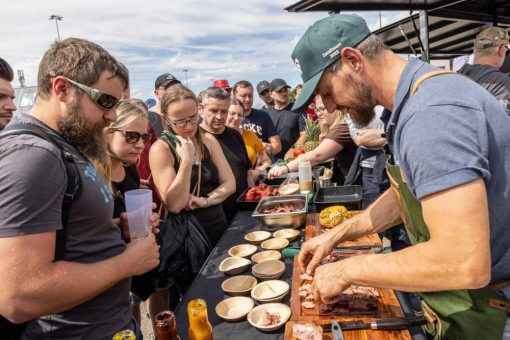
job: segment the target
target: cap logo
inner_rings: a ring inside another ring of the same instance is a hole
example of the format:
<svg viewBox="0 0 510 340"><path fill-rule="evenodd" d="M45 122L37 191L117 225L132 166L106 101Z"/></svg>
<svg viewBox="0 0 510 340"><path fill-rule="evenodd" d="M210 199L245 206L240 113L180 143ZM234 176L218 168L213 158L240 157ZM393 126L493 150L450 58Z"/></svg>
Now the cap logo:
<svg viewBox="0 0 510 340"><path fill-rule="evenodd" d="M340 48L342 45L342 43L340 41L339 43L329 49L325 52L322 53L322 57L325 58L329 56L330 58L331 59L338 55L340 52Z"/></svg>
<svg viewBox="0 0 510 340"><path fill-rule="evenodd" d="M294 64L295 63L297 69L301 76L302 76L302 72L299 61L296 57L294 60Z"/></svg>

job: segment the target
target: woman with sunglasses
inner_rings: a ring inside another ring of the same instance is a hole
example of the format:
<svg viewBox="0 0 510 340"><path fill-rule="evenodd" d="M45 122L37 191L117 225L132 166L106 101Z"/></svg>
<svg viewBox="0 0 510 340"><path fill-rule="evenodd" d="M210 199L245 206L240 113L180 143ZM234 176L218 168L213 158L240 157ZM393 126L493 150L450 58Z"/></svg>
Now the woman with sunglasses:
<svg viewBox="0 0 510 340"><path fill-rule="evenodd" d="M334 157L341 173L334 173L334 180L339 181L343 184L344 176L346 176L353 161L357 148L350 135L348 127L344 122L344 114L338 110L331 112L327 111L320 96L315 97L315 107L317 114L324 136L319 146L313 150L300 155L297 158L286 164L272 168L269 173L269 178L277 177L293 171L297 171L300 161L310 161L312 166L322 163L333 157Z"/></svg>
<svg viewBox="0 0 510 340"><path fill-rule="evenodd" d="M252 165L252 175L255 181L261 176L272 163L272 162L266 152L262 142L254 132L243 129L242 124L245 112L245 108L241 102L234 98L235 99L231 99L226 122L226 125L237 130L241 133L249 159Z"/></svg>
<svg viewBox="0 0 510 340"><path fill-rule="evenodd" d="M140 180L136 168L136 164L145 145L150 138L148 131L148 117L146 105L140 99L126 99L121 101L116 111L117 119L106 128L106 138L109 157L109 164L111 184L114 200L114 218L118 218L122 212L126 211L123 197L126 191L140 188ZM132 282L132 291L143 292L145 296L140 297L131 292L132 302L132 314L139 326L141 321L140 306L142 299L147 299L147 309L153 324L153 329L155 333L155 314L168 309L168 293L167 289L155 291L149 276L145 275L133 277Z"/></svg>
<svg viewBox="0 0 510 340"><path fill-rule="evenodd" d="M199 118L197 101L194 93L182 84L176 84L165 91L161 99L161 111L168 131L175 135L178 141L171 143L167 140L161 139L154 143L149 154L149 161L156 189L161 200L170 214L178 214L184 209L189 211L197 218L214 247L228 225L221 203L235 192L235 181L233 175L219 144L214 137L207 134L203 134L198 127Z"/></svg>

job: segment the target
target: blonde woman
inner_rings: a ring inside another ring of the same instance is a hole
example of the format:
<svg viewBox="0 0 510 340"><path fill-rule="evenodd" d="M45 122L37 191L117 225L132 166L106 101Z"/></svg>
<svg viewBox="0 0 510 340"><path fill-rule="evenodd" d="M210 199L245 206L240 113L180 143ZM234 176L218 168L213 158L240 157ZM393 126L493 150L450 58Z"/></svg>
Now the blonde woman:
<svg viewBox="0 0 510 340"><path fill-rule="evenodd" d="M116 111L117 119L106 130L107 149L109 156L109 174L114 200L114 218L118 218L122 212L126 211L123 197L126 191L140 188L140 179L137 172L136 163L150 138L148 131L148 120L147 109L143 101L136 99L126 99L121 101ZM155 291L151 281L146 275L132 277L132 313L137 323L141 326L140 304L142 300L148 300L147 308L155 333L155 315L160 312L169 308L168 301L168 293L166 289Z"/></svg>
<svg viewBox="0 0 510 340"><path fill-rule="evenodd" d="M262 142L254 132L243 129L242 124L245 112L245 108L241 102L234 98L230 102L226 124L227 126L235 129L241 133L250 162L252 166L252 175L255 180L261 176L264 173L268 166L272 164L271 160L267 154L264 146Z"/></svg>
<svg viewBox="0 0 510 340"><path fill-rule="evenodd" d="M346 176L352 163L357 147L350 136L348 128L344 121L343 113L338 110L332 112L328 112L325 107L319 95L315 99L315 108L322 130L325 134L319 146L315 149L300 155L295 159L284 165L277 166L270 170L269 177L277 177L293 171L297 171L299 162L306 160L310 162L312 166L326 161L332 157L334 157L341 172L341 175Z"/></svg>
<svg viewBox="0 0 510 340"><path fill-rule="evenodd" d="M219 144L213 136L201 133L198 127L199 116L196 98L192 91L182 84L176 84L165 91L161 100L161 112L165 122L167 130L177 137L178 143L161 139L154 143L149 154L149 162L158 195L170 214L178 214L185 209L189 211L196 217L207 234L213 246L220 238L227 226L226 218L221 203L235 192L235 180Z"/></svg>

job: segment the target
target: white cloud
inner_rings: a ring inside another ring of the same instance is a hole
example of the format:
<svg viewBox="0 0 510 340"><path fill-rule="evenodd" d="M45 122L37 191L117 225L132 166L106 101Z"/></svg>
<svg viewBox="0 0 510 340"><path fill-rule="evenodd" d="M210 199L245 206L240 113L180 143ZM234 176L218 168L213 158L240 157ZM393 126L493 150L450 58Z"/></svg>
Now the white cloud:
<svg viewBox="0 0 510 340"><path fill-rule="evenodd" d="M190 87L196 92L211 85L211 79L226 78L231 84L244 78L255 84L262 79L270 80L277 77L285 79L290 85L297 85L301 80L290 58L290 54L298 39L312 23L328 14L324 12L304 13L289 13L283 9L298 0L252 0L248 1L230 0L215 1L181 0L143 2L130 0L122 1L118 0L108 1L91 0L87 1L55 0L43 1L8 1L2 8L2 57L9 61L14 69L24 69L27 86L36 84L37 65L44 52L56 38L55 22L48 19L51 14L58 14L64 17L59 23L61 38L73 36L91 40L103 46L127 66L130 70L132 95L146 99L152 95L154 80L160 73L169 72L184 81L186 68ZM378 28L379 18L377 13L360 13L372 29ZM383 14L383 25L403 15Z"/></svg>

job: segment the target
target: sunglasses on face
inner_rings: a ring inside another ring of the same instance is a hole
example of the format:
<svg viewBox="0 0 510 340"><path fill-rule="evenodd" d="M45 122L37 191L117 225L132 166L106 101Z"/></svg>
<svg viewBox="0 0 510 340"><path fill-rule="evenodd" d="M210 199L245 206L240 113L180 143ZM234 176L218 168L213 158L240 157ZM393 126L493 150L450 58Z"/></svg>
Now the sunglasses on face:
<svg viewBox="0 0 510 340"><path fill-rule="evenodd" d="M175 121L171 119L171 118L167 116L167 120L177 127L185 127L188 123L192 125L193 125L198 122L199 118L198 113L195 113L195 115L187 119L179 120Z"/></svg>
<svg viewBox="0 0 510 340"><path fill-rule="evenodd" d="M68 78L64 78L68 81L84 92L100 107L104 109L109 110L113 109L117 107L119 103L119 99L112 95L103 91L87 86L75 81Z"/></svg>
<svg viewBox="0 0 510 340"><path fill-rule="evenodd" d="M139 134L141 133L134 131L127 131L116 129L112 131L117 131L123 134L125 138L125 141L129 144L136 144L140 139L140 137L145 145L148 141L149 141L151 137L150 133Z"/></svg>

